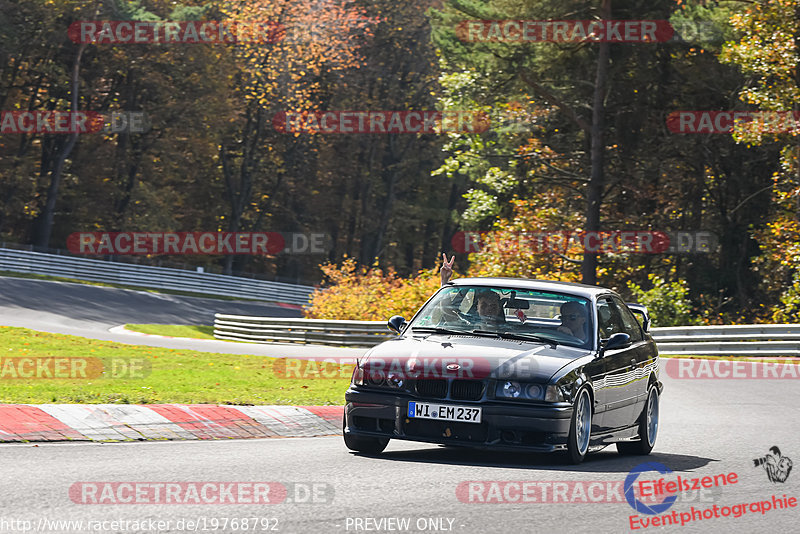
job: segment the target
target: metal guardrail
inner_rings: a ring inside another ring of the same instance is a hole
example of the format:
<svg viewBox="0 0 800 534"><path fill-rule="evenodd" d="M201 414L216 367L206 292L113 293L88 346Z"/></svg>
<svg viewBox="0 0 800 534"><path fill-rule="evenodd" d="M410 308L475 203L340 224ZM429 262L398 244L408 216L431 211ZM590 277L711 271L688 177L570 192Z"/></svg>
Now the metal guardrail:
<svg viewBox="0 0 800 534"><path fill-rule="evenodd" d="M205 273L171 268L112 262L92 259L35 252L0 248L0 270L65 277L80 280L110 283L147 288L194 292L204 294L306 305L314 287L237 277L211 273Z"/></svg>
<svg viewBox="0 0 800 534"><path fill-rule="evenodd" d="M800 356L800 325L783 324L779 325L768 325L735 325L688 327L665 327L652 329L653 336L658 344L659 352L666 355L722 355L745 356Z"/></svg>
<svg viewBox="0 0 800 534"><path fill-rule="evenodd" d="M214 337L220 339L261 343L284 342L294 342L341 346L364 347L371 347L394 335L388 329L385 322L375 321L352 321L305 319L292 319L265 317L254 317L220 314L215 314Z"/></svg>
<svg viewBox="0 0 800 534"><path fill-rule="evenodd" d="M730 326L676 327L652 328L651 332L658 345L660 355L800 356L800 325L735 325ZM286 319L215 314L214 336L219 339L255 342L260 343L289 342L358 347L370 347L394 336L383 321L349 321L306 319Z"/></svg>

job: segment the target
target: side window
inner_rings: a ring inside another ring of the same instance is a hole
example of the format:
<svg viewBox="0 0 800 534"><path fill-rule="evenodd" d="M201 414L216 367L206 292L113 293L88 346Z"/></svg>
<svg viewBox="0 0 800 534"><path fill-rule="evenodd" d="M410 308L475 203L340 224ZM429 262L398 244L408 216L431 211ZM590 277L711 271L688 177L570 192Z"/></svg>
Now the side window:
<svg viewBox="0 0 800 534"><path fill-rule="evenodd" d="M613 298L611 301L618 311L618 313L622 323L624 332L629 334L632 342L642 341L643 337L640 323L629 309L618 298Z"/></svg>
<svg viewBox="0 0 800 534"><path fill-rule="evenodd" d="M608 339L611 335L624 331L623 325L618 313L616 313L615 307L609 298L599 299L597 307L599 334L602 339Z"/></svg>
<svg viewBox="0 0 800 534"><path fill-rule="evenodd" d="M598 301L598 317L600 333L601 338L607 339L612 335L618 333L627 333L630 337L632 342L642 341L643 337L640 325L634 316L620 300L615 297L607 297Z"/></svg>

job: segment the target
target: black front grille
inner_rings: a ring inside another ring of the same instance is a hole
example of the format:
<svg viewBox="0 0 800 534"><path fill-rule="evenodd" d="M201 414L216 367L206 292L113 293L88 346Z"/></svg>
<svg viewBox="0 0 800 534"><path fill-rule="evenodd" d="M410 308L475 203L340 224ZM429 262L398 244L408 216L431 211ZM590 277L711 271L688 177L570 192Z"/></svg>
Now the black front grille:
<svg viewBox="0 0 800 534"><path fill-rule="evenodd" d="M482 396L484 386L482 381L476 380L452 380L450 396L452 400L480 400Z"/></svg>
<svg viewBox="0 0 800 534"><path fill-rule="evenodd" d="M416 383L416 390L418 394L423 397L438 398L444 398L447 393L447 381L443 379L419 379Z"/></svg>

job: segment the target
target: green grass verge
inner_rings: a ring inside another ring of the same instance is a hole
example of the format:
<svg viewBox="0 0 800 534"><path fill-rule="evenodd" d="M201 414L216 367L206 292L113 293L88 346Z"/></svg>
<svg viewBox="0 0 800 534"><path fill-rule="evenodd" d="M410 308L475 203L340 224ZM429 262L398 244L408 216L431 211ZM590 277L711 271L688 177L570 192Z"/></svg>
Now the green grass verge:
<svg viewBox="0 0 800 534"><path fill-rule="evenodd" d="M215 339L213 335L214 326L201 325L197 326L189 325L173 325L151 324L126 324L125 328L132 331L154 335L159 335L173 337L180 337L198 339Z"/></svg>
<svg viewBox="0 0 800 534"><path fill-rule="evenodd" d="M270 302L261 300L226 296L185 291L164 289L156 289L144 287L91 281L56 276L27 273L22 273L0 270L0 276L30 279L76 283L85 285L123 289L181 296L185 296L212 299L226 301L237 301Z"/></svg>
<svg viewBox="0 0 800 534"><path fill-rule="evenodd" d="M321 405L343 405L352 365L327 374L337 378L321 378L321 374L305 368L304 374L294 373L305 378L284 378L286 360L254 355L230 355L122 344L65 335L44 333L22 328L0 326L0 403L119 403L123 404L174 403ZM50 369L52 376L56 359L70 358L66 369L77 364L76 375L80 376L82 370L86 378L19 378L19 372L32 373L31 363L22 363L26 358L39 358L34 363ZM136 373L130 374L130 364L136 364Z"/></svg>

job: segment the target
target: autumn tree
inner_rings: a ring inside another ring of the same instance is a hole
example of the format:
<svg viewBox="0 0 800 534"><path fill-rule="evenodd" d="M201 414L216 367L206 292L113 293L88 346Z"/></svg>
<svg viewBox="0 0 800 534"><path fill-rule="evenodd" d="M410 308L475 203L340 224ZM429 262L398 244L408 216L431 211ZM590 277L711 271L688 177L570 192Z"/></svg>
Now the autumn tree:
<svg viewBox="0 0 800 534"><path fill-rule="evenodd" d="M737 66L748 76L749 82L739 93L741 100L756 107L764 113L751 121L738 123L733 135L737 141L749 145L762 145L777 144L781 151L781 167L774 172L772 185L773 207L770 222L755 233L762 245L764 253L760 259L759 271L769 292L780 295L781 304L774 307L773 320L796 322L800 308L800 0L763 0L746 5L743 11L734 15L730 21L741 33L741 39L730 43L722 50L721 59Z"/></svg>
<svg viewBox="0 0 800 534"><path fill-rule="evenodd" d="M522 86L544 103L557 108L579 138L584 155L585 231L596 231L600 230L600 208L606 187L606 104L610 62L611 44L606 39L594 45L588 40L578 45L558 47L554 43L512 44L486 42L465 44L457 42L456 26L471 19L486 20L541 20L552 19L565 8L564 4L503 0L485 3L455 0L447 2L445 10L433 12L437 25L436 42L454 69L467 67L504 85L518 88ZM577 2L569 6L572 16L605 20L612 19L612 0L602 0L598 7L588 2ZM585 253L582 265L582 280L593 285L596 281L597 254ZM556 80L559 74L583 80L593 80L587 85L574 83L567 85L564 79ZM568 64L572 67L568 72L562 68Z"/></svg>
<svg viewBox="0 0 800 534"><path fill-rule="evenodd" d="M325 210L327 217L323 225L333 229L337 246L333 259L338 260L344 254L357 258L362 265L370 265L377 259L381 266L392 266L406 274L431 266L439 255L449 215L449 183L432 177L430 172L438 166L444 136L437 134L386 133L319 136L320 155L318 171L322 190L329 192L329 205L341 208ZM423 111L436 109L438 65L430 39L430 26L423 13L430 0L411 4L380 0L362 3L369 17L376 21L373 37L362 49L365 62L361 69L332 81L328 110ZM352 164L342 165L336 154L350 154Z"/></svg>
<svg viewBox="0 0 800 534"><path fill-rule="evenodd" d="M268 42L261 40L244 40L234 46L235 66L232 91L241 104L241 114L238 123L223 133L219 144L218 167L224 183L229 212L222 225L226 231L259 230L275 208L279 188L287 187L287 181L303 182L303 175L285 175L298 168L290 160L301 161L306 150L287 141L272 125L272 119L279 113L312 111L320 108L320 95L328 76L358 67L361 62L357 49L371 34L372 21L364 15L363 10L345 2L310 0L299 2L288 0L225 2L219 6L221 14L231 21L267 21L275 26L276 32ZM226 256L224 271L230 273L233 267L234 256Z"/></svg>

